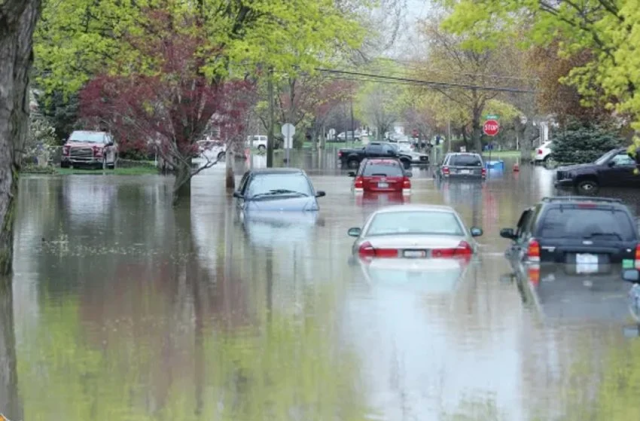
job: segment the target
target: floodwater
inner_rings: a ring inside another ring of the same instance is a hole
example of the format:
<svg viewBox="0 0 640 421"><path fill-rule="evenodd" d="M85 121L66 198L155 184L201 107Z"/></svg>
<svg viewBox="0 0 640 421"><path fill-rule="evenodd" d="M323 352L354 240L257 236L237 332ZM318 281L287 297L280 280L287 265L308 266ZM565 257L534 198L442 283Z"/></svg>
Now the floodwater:
<svg viewBox="0 0 640 421"><path fill-rule="evenodd" d="M317 189L326 191L318 218L285 215L239 220L223 184L224 168L214 168L193 179L191 202L175 209L170 206L171 178L156 176L107 176L25 177L21 180L15 243L15 271L12 288L0 290L0 411L13 420L81 421L94 420L319 420L640 420L640 338L627 310L625 283L603 292L580 284L578 294L553 295L553 279L545 288L545 295L536 296L526 280L517 280L503 254L508 242L498 237L500 227L513 227L524 208L553 193L551 170L523 165L520 172L492 171L486 183L435 184L428 170L414 169L412 203L446 204L455 207L468 224L484 228L480 258L465 267L454 263L399 265L387 261L364 267L348 264L352 239L346 235L347 228L360 225L374 209L403 200L387 196L353 198L347 173L338 169L332 156L293 156L293 164L306 166ZM632 191L616 191L636 213L640 208L640 197ZM252 165L264 166L264 157L256 156Z"/></svg>

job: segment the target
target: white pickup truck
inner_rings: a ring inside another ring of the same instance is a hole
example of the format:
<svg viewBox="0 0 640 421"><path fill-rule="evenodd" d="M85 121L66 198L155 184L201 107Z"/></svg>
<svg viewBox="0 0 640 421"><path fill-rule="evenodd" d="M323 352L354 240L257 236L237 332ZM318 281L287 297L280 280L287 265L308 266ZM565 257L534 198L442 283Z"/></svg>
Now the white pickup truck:
<svg viewBox="0 0 640 421"><path fill-rule="evenodd" d="M252 136L248 136L247 139L247 145L252 148L256 148L260 151L265 151L267 148L267 136L263 135L254 135Z"/></svg>

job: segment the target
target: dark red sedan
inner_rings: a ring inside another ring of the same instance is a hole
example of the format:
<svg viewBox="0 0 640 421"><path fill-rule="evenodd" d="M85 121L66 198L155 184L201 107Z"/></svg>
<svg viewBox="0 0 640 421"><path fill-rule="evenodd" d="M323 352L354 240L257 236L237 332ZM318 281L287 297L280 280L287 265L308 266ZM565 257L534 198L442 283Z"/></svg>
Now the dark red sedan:
<svg viewBox="0 0 640 421"><path fill-rule="evenodd" d="M354 178L353 191L357 193L368 192L376 192L385 193L398 192L404 194L410 194L411 190L411 183L410 178L413 174L409 171L404 169L403 163L398 158L365 158L361 163L357 172L350 172L349 175Z"/></svg>

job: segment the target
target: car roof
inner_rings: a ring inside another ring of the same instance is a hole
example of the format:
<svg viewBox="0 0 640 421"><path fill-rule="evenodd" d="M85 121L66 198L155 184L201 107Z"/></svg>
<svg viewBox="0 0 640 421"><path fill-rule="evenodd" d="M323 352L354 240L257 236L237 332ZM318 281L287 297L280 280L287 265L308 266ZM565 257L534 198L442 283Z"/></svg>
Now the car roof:
<svg viewBox="0 0 640 421"><path fill-rule="evenodd" d="M260 169L253 169L248 171L249 173L257 175L285 174L305 174L304 170L297 168L262 168Z"/></svg>
<svg viewBox="0 0 640 421"><path fill-rule="evenodd" d="M451 152L446 154L448 155L446 156L457 155L467 155L476 156L480 156L480 154L479 153L471 152Z"/></svg>
<svg viewBox="0 0 640 421"><path fill-rule="evenodd" d="M438 205L407 204L409 205L397 205L385 207L378 210L373 214L388 213L392 213L416 211L430 211L443 212L456 213L455 209L450 206Z"/></svg>
<svg viewBox="0 0 640 421"><path fill-rule="evenodd" d="M368 163L373 162L371 163L380 162L384 162L391 161L400 165L402 165L402 164L399 158L391 157L375 157L371 158L365 158L361 161Z"/></svg>

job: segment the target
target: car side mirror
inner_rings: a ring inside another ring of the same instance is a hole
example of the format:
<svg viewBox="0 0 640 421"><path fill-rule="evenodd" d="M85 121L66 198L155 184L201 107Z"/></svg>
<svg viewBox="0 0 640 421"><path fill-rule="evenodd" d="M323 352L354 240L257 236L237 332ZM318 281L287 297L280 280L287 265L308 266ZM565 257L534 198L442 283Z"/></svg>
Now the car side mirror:
<svg viewBox="0 0 640 421"><path fill-rule="evenodd" d="M481 228L477 227L472 227L470 230L472 237L478 237L483 235L483 231Z"/></svg>
<svg viewBox="0 0 640 421"><path fill-rule="evenodd" d="M616 164L616 162L614 161L609 161L607 165L609 166L607 167L611 167L610 168L615 166Z"/></svg>
<svg viewBox="0 0 640 421"><path fill-rule="evenodd" d="M640 283L640 272L636 269L624 269L622 273L622 277L625 281L633 283Z"/></svg>
<svg viewBox="0 0 640 421"><path fill-rule="evenodd" d="M233 192L233 197L235 198L242 199L243 197L243 196L240 192L236 191Z"/></svg>
<svg viewBox="0 0 640 421"><path fill-rule="evenodd" d="M352 171L350 171L349 173L348 171L348 176L351 177L356 177L356 172Z"/></svg>
<svg viewBox="0 0 640 421"><path fill-rule="evenodd" d="M409 178L413 177L413 173L410 171L406 171L405 174L405 176Z"/></svg>
<svg viewBox="0 0 640 421"><path fill-rule="evenodd" d="M324 197L326 196L326 192L322 191L317 191L315 197L317 198Z"/></svg>
<svg viewBox="0 0 640 421"><path fill-rule="evenodd" d="M500 236L503 238L510 239L512 240L516 238L515 235L514 230L511 228L505 228L500 230Z"/></svg>
<svg viewBox="0 0 640 421"><path fill-rule="evenodd" d="M361 233L361 228L355 227L354 228L350 228L348 231L348 235L352 237L359 237Z"/></svg>

